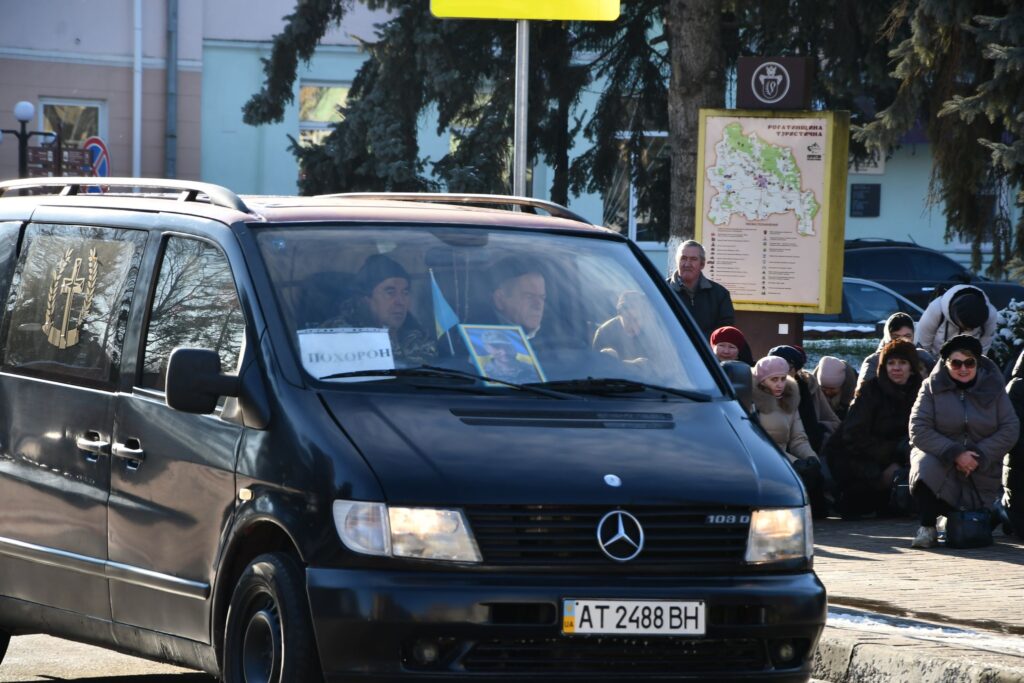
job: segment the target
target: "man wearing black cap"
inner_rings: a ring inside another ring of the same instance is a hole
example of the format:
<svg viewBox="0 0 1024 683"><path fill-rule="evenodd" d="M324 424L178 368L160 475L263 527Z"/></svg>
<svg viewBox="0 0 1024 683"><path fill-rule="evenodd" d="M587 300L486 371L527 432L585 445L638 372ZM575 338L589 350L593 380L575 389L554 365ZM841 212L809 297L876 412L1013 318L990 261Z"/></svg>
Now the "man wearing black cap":
<svg viewBox="0 0 1024 683"><path fill-rule="evenodd" d="M957 285L952 287L941 296L930 303L916 326L916 344L934 356L938 356L944 342L956 335L965 334L979 339L984 354L988 352L995 331L997 312L983 291L971 285Z"/></svg>
<svg viewBox="0 0 1024 683"><path fill-rule="evenodd" d="M410 364L431 363L436 357L436 344L423 330L409 311L411 300L409 275L401 265L391 258L382 254L374 254L368 257L356 275L354 284L359 294L342 303L340 317L327 323L323 327L380 327L388 330L395 359Z"/></svg>

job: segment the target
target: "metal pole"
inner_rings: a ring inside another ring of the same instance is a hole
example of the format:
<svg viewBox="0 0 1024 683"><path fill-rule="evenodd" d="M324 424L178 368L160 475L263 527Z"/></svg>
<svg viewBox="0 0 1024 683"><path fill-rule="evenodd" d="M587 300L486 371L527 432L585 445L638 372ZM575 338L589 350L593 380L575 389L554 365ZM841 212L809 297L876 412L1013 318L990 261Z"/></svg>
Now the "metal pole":
<svg viewBox="0 0 1024 683"><path fill-rule="evenodd" d="M27 122L20 120L20 133L17 135L18 139L18 172L19 178L28 178L28 164L27 153L29 136L26 129Z"/></svg>
<svg viewBox="0 0 1024 683"><path fill-rule="evenodd" d="M527 113L528 91L529 47L529 20L518 20L516 35L516 60L515 73L516 77L515 94L515 104L513 178L513 194L517 196L528 196L526 185L527 143Z"/></svg>

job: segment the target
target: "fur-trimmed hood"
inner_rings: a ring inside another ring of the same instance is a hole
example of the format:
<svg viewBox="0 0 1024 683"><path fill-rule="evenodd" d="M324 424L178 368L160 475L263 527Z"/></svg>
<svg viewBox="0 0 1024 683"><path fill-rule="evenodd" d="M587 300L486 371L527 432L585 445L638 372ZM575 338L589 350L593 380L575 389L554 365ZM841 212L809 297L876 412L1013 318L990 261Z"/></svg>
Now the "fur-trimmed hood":
<svg viewBox="0 0 1024 683"><path fill-rule="evenodd" d="M755 407L759 413L764 414L780 411L789 414L797 413L800 400L800 392L796 380L791 377L787 377L784 391L782 397L777 399L756 384L752 393Z"/></svg>

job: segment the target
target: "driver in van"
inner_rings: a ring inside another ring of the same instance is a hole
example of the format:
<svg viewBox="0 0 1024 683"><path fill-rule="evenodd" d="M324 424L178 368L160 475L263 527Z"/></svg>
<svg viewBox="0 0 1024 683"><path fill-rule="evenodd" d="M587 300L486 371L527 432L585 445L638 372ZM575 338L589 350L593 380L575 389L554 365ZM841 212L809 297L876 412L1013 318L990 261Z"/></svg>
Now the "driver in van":
<svg viewBox="0 0 1024 683"><path fill-rule="evenodd" d="M540 330L546 303L546 286L544 276L534 264L524 258L514 256L503 259L494 266L494 279L495 287L492 294L492 303L494 314L494 323L519 325L528 339L533 340Z"/></svg>
<svg viewBox="0 0 1024 683"><path fill-rule="evenodd" d="M429 364L436 360L436 344L422 328L409 311L411 301L410 278L406 270L397 262L384 254L373 254L367 258L355 277L356 294L341 304L341 316L323 325L328 328L347 327L379 327L388 329L394 360L410 365Z"/></svg>

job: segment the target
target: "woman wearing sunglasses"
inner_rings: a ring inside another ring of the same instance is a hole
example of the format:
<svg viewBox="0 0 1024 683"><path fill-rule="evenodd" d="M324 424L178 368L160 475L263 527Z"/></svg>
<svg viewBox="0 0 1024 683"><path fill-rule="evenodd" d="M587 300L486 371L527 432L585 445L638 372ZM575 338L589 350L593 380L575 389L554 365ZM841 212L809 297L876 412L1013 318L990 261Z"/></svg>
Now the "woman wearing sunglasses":
<svg viewBox="0 0 1024 683"><path fill-rule="evenodd" d="M970 505L973 491L966 482L970 477L987 507L1001 495L1002 464L1004 456L1015 444L1019 433L1019 422L1009 398L1005 392L1001 373L994 363L982 356L982 343L970 335L958 335L946 341L940 349L940 361L923 384L910 416L911 464L911 490L919 509L920 526L911 545L917 549L937 546L936 518L959 505Z"/></svg>

